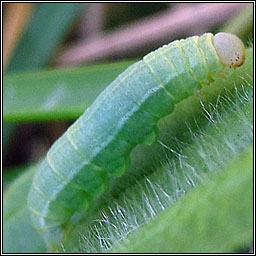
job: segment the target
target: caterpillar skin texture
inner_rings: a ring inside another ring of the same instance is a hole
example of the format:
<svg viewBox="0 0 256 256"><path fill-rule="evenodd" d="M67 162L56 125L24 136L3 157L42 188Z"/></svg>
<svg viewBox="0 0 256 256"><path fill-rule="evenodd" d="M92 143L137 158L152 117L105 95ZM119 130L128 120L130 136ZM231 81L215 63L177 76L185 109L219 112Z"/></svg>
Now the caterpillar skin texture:
<svg viewBox="0 0 256 256"><path fill-rule="evenodd" d="M122 73L102 92L91 106L84 113L53 145L40 165L35 175L28 198L28 205L34 227L42 233L49 247L53 250L59 244L62 238L62 230L76 212L83 212L87 209L94 198L102 194L107 187L110 176L120 176L128 169L131 150L138 144L151 144L157 140L157 122L173 111L175 104L192 95L206 83L212 81L212 77L221 72L225 66L235 67L242 65L244 58L244 46L240 39L234 35L226 33L219 33L214 36L209 33L170 43L147 55L140 61L132 65Z"/></svg>

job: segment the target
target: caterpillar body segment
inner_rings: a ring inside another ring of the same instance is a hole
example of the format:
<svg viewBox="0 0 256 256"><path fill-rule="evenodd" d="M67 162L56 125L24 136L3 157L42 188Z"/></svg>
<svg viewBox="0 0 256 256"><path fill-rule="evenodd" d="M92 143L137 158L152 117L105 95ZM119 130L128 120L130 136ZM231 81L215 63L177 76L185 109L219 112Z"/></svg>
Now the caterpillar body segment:
<svg viewBox="0 0 256 256"><path fill-rule="evenodd" d="M63 235L62 231L76 213L86 211L95 198L103 193L108 188L109 177L120 176L129 168L130 154L131 150L138 144L151 144L157 140L157 122L162 118L171 113L177 103L192 95L221 71L226 66L234 67L240 65L244 52L242 43L236 36L225 33L214 35L207 33L200 36L196 36L183 40L172 42L147 55L140 61L132 65L117 77L98 97L95 101L84 113L53 145L40 165L34 178L28 199L28 205L34 226L42 233L49 247L54 250L58 247ZM235 57L239 56L239 61L224 61ZM228 40L232 46L233 50L227 49ZM224 48L220 47L223 41Z"/></svg>

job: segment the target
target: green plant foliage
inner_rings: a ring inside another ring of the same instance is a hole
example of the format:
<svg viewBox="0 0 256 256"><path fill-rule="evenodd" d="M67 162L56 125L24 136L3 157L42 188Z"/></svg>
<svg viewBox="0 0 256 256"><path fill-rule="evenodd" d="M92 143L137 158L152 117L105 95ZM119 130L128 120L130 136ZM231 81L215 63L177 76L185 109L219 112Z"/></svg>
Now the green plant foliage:
<svg viewBox="0 0 256 256"><path fill-rule="evenodd" d="M14 167L7 168L3 170L3 175L2 173L3 179L3 190L4 190L17 178L27 170L28 166L24 165L20 166L17 166L13 168Z"/></svg>
<svg viewBox="0 0 256 256"><path fill-rule="evenodd" d="M15 122L39 121L46 120L74 119L81 115L84 111L94 100L101 91L120 73L132 63L132 61L128 61L109 64L104 64L79 68L42 71L30 73L24 73L8 75L4 77L4 92L3 117L4 121Z"/></svg>
<svg viewBox="0 0 256 256"><path fill-rule="evenodd" d="M83 3L40 3L33 16L24 35L21 40L17 48L10 64L7 70L12 72L16 71L33 70L41 68L46 65L52 55L56 45L60 43L63 38L63 36L67 34L68 29L75 17L83 8Z"/></svg>
<svg viewBox="0 0 256 256"><path fill-rule="evenodd" d="M3 253L41 253L46 251L46 247L43 240L34 228L32 227L27 206L27 195L31 184L35 169L33 168L24 174L19 177L7 190L4 194L3 205Z"/></svg>
<svg viewBox="0 0 256 256"><path fill-rule="evenodd" d="M214 253L227 253L234 252L239 249L249 247L253 238L253 151L252 148L241 153L237 158L216 174L185 196L172 208L166 211L144 226L140 228L125 241L117 247L110 250L115 253Z"/></svg>
<svg viewBox="0 0 256 256"><path fill-rule="evenodd" d="M34 13L26 30L16 50L8 67L7 72L13 72L37 69L39 69L46 65L53 53L56 47L63 39L77 14L82 8L84 4L80 3L39 3L35 13ZM15 131L16 126L8 122L4 118L3 129L3 150L5 156L9 142ZM9 98L4 96L3 104L15 104L17 95L13 95ZM4 86L3 92L10 89L6 86ZM22 85L18 87L22 90Z"/></svg>

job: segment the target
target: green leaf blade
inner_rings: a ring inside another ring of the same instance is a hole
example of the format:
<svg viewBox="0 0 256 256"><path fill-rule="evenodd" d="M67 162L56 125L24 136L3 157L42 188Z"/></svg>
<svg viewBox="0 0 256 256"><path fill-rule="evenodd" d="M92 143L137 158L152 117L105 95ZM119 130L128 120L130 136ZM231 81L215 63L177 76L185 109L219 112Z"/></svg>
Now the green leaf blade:
<svg viewBox="0 0 256 256"><path fill-rule="evenodd" d="M43 240L39 234L32 226L29 215L29 212L27 208L27 197L29 189L31 185L35 169L33 168L24 174L19 177L7 190L4 195L3 202L3 253L39 253L46 252L46 248L45 244Z"/></svg>
<svg viewBox="0 0 256 256"><path fill-rule="evenodd" d="M209 180L189 193L183 198L172 208L155 218L153 221L142 227L122 244L117 248L110 250L115 253L218 253L230 253L242 248L249 247L253 237L253 169L252 171L253 152L251 148L241 153L239 157L221 171L216 174Z"/></svg>
<svg viewBox="0 0 256 256"><path fill-rule="evenodd" d="M52 54L54 49L56 45L60 43L67 31L78 12L81 11L84 4L82 3L40 3L37 8L22 39L17 48L8 68L8 71L15 72L13 71L29 70L33 70L38 69L47 64L47 62Z"/></svg>
<svg viewBox="0 0 256 256"><path fill-rule="evenodd" d="M4 116L4 121L13 122L19 122L55 120L71 120L80 116L83 112L94 100L103 89L121 72L133 62L131 61L117 63L97 65L89 67L68 69L19 74L7 75L4 79L4 86L3 90L4 98L3 110Z"/></svg>

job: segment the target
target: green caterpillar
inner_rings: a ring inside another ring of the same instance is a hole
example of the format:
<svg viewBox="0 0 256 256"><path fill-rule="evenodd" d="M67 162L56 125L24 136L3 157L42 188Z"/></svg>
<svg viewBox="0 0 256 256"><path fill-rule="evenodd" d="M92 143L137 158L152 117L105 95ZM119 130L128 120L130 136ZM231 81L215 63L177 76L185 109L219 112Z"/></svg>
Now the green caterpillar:
<svg viewBox="0 0 256 256"><path fill-rule="evenodd" d="M91 106L84 113L54 144L49 151L46 157L41 163L34 177L28 199L28 206L34 227L40 231L50 248L56 249L60 243L63 234L62 230L77 212L82 212L86 210L94 198L102 194L107 187L110 176L120 176L128 169L131 150L138 144L151 144L157 140L157 122L173 111L175 104L192 95L200 89L203 84L213 81L213 77L218 76L225 66L234 68L243 64L245 56L244 44L235 35L227 33L219 33L214 36L210 33L201 35L170 43L147 55L140 61L132 65L122 73L102 92Z"/></svg>

